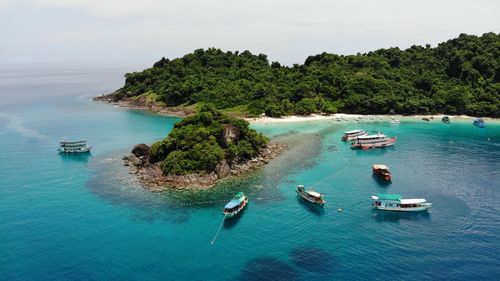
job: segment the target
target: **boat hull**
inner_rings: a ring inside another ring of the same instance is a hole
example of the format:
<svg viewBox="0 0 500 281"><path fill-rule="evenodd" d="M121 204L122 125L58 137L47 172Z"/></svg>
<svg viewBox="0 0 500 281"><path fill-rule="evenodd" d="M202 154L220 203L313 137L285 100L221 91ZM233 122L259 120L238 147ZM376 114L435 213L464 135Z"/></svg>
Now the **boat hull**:
<svg viewBox="0 0 500 281"><path fill-rule="evenodd" d="M408 212L413 212L426 211L431 207L430 202L429 205L423 206L406 208L390 207L375 206L374 209L386 211Z"/></svg>
<svg viewBox="0 0 500 281"><path fill-rule="evenodd" d="M75 153L89 153L91 150L92 146L87 146L87 147L77 150L63 149L59 148L58 151L60 153L72 154Z"/></svg>
<svg viewBox="0 0 500 281"><path fill-rule="evenodd" d="M363 149L380 148L392 146L396 143L397 138L396 137L392 137L382 142L374 143L368 143L362 144L364 143L353 143L351 146L351 148L356 149Z"/></svg>

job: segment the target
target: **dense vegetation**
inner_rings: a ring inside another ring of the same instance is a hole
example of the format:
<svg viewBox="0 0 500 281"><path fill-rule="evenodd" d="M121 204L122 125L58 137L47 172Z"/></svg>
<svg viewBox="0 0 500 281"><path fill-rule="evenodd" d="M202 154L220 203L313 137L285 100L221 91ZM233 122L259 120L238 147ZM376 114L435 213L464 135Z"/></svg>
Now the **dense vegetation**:
<svg viewBox="0 0 500 281"><path fill-rule="evenodd" d="M221 113L210 106L205 105L200 107L197 113L187 117L175 124L174 128L170 133L167 138L152 145L150 159L153 162L163 161L161 165L162 169L165 174L175 174L179 175L192 173L213 171L219 162L225 160L229 163L236 163L244 161L257 155L260 149L264 147L268 141L266 137L252 129L249 128L249 124L245 120L229 117Z"/></svg>
<svg viewBox="0 0 500 281"><path fill-rule="evenodd" d="M204 103L213 103L217 108L248 115L257 115L264 112L271 117L292 114L309 114L314 112L331 113L337 112L371 114L397 113L401 114L434 113L459 114L500 117L500 34L487 33L479 37L462 33L458 38L439 44L436 48L413 46L405 50L397 48L382 49L367 53L347 56L324 53L308 57L303 65L283 66L276 62L269 63L265 54L253 55L248 51L240 52L224 52L219 49L197 50L180 58L170 60L163 58L152 67L141 72L127 73L125 86L113 94L115 100L143 95L167 106L185 106Z"/></svg>

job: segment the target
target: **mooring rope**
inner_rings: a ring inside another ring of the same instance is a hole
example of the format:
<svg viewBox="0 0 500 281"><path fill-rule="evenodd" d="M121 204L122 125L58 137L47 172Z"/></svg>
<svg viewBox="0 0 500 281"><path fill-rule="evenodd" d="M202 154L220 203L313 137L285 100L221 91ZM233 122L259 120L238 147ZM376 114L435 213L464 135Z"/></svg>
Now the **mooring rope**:
<svg viewBox="0 0 500 281"><path fill-rule="evenodd" d="M218 236L221 229L222 229L225 218L223 218L221 223L214 237L211 242L211 245L213 245Z"/></svg>

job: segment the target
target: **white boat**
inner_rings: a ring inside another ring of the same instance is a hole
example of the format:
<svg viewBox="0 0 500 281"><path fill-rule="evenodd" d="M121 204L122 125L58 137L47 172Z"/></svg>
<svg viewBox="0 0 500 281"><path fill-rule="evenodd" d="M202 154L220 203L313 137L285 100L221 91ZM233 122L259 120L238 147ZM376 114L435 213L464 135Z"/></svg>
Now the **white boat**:
<svg viewBox="0 0 500 281"><path fill-rule="evenodd" d="M367 135L367 133L366 132L362 130L356 129L357 130L353 130L344 132L344 134L341 139L343 141L350 141L356 139L357 137Z"/></svg>
<svg viewBox="0 0 500 281"><path fill-rule="evenodd" d="M400 121L397 119L392 119L392 120L388 122L392 125L400 125Z"/></svg>
<svg viewBox="0 0 500 281"><path fill-rule="evenodd" d="M396 194L379 194L372 196L373 204L373 208L380 210L393 211L413 212L418 211L425 211L429 209L432 205L432 203L427 202L426 199L402 199L400 195Z"/></svg>
<svg viewBox="0 0 500 281"><path fill-rule="evenodd" d="M296 191L297 193L300 197L308 202L321 206L323 206L326 202L323 198L322 194L312 190L305 190L305 188L303 185L299 185Z"/></svg>
<svg viewBox="0 0 500 281"><path fill-rule="evenodd" d="M58 150L61 153L85 153L90 152L90 151L92 147L88 145L86 140L83 140L79 141L62 141L60 142L60 146Z"/></svg>
<svg viewBox="0 0 500 281"><path fill-rule="evenodd" d="M357 137L351 145L351 148L359 148L363 149L378 148L392 146L396 143L397 138L395 137L388 137L383 134L379 133L375 135L366 135Z"/></svg>

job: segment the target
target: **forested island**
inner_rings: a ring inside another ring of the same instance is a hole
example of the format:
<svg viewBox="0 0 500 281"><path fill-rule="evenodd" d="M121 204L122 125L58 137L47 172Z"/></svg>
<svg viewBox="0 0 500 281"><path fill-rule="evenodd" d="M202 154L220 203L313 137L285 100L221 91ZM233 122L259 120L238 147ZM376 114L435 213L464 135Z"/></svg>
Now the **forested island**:
<svg viewBox="0 0 500 281"><path fill-rule="evenodd" d="M124 157L125 163L133 174L137 174L139 179L149 188L156 191L160 191L167 187L183 188L188 187L209 187L213 185L219 180L234 175L239 175L268 163L270 159L276 156L285 146L278 144L269 144L269 139L261 134L250 128L248 122L242 119L230 117L216 110L213 106L203 105L193 114L176 123L173 129L166 138L155 143L150 147L144 144L136 145L129 156Z"/></svg>
<svg viewBox="0 0 500 281"><path fill-rule="evenodd" d="M464 114L478 116L500 117L500 34L490 32L479 36L462 34L457 38L449 40L436 46L413 46L405 50L397 48L381 49L363 54L349 55L338 55L325 53L308 57L303 64L285 66L277 62L269 62L265 54L254 55L248 51L233 52L212 48L205 50L199 49L182 57L171 60L164 58L155 63L152 67L141 72L127 73L125 85L113 93L99 98L103 100L129 103L133 105L145 105L155 109L167 108L192 114L202 104L210 103L218 109L233 116L254 117L263 114L273 117L288 115L307 115L313 113L400 114L406 115L419 114Z"/></svg>

